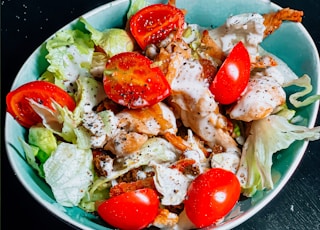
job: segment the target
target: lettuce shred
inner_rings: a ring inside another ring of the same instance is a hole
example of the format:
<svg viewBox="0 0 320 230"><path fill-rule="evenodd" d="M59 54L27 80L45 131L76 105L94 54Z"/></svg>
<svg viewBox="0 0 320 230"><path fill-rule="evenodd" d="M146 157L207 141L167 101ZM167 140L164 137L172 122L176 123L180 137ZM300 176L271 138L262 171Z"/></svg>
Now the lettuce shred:
<svg viewBox="0 0 320 230"><path fill-rule="evenodd" d="M244 145L239 168L237 173L242 189L243 195L250 197L254 195L257 190L272 189L274 185L273 183L271 171L272 159L273 154L281 150L289 147L294 141L299 140L312 141L320 139L320 127L309 128L302 126L292 124L284 117L276 115L272 115L263 119L252 122L249 133Z"/></svg>
<svg viewBox="0 0 320 230"><path fill-rule="evenodd" d="M307 97L302 100L298 100L306 96L311 92L313 88L311 82L311 80L309 76L305 74L305 75L290 82L283 86L284 87L292 86L293 85L303 88L302 90L292 94L289 96L289 100L291 104L297 108L306 106L311 104L320 99L320 95L312 95Z"/></svg>
<svg viewBox="0 0 320 230"><path fill-rule="evenodd" d="M45 179L52 189L54 196L58 203L64 206L68 207L77 206L86 193L89 187L92 183L93 177L93 172L92 153L90 149L79 149L76 145L63 142L61 142L56 149L44 164L43 167L45 174Z"/></svg>

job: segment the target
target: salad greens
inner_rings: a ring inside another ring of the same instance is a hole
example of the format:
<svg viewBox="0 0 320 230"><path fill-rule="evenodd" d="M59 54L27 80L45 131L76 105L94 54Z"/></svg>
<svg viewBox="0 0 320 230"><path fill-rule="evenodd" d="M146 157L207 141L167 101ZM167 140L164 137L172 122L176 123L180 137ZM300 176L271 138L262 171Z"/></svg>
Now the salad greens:
<svg viewBox="0 0 320 230"><path fill-rule="evenodd" d="M81 149L74 145L69 143L61 142L48 160L44 163L43 167L45 175L45 179L52 189L54 195L57 202L64 206L70 207L78 205L80 201L83 197L88 188L91 184L93 179L93 175L92 154L91 149Z"/></svg>
<svg viewBox="0 0 320 230"><path fill-rule="evenodd" d="M101 147L105 142L104 136L113 136L117 121L114 113L109 111L96 112L92 110L106 97L102 82L91 76L92 61L98 62L97 66L103 66L109 57L122 52L134 50L134 42L124 29L111 28L103 32L98 31L83 18L79 18L88 31L84 32L71 29L57 32L55 36L47 42L46 47L49 53L46 57L49 63L47 70L41 77L41 79L50 81L62 87L74 97L77 104L76 109L72 112L52 102L57 111L53 112L40 104L31 101L33 108L43 119L43 127L30 127L28 142L21 140L28 162L50 186L58 203L68 207L78 206L90 212L95 211L94 202L108 198L109 182L134 168L142 166L146 167L151 164L156 166L157 187L161 190L166 188L158 171L162 170L160 163L171 163L177 160L177 152L171 144L162 138L150 138L142 147L138 153L124 157L122 165L116 169L112 167L113 162L105 166L109 174L104 178L98 177L93 168L92 146ZM296 140L305 140L309 141L320 139L320 127L308 128L290 123L295 111L287 109L285 104L278 114L271 115L263 119L251 122L247 137L244 130L237 129L238 136L242 135L244 141L238 174L244 195L253 196L257 190L272 189L273 183L271 175L272 157L278 151L286 148ZM306 75L298 79L293 74L289 74L291 81L283 83L283 88L294 84L305 89L289 96L289 100L296 108L308 105L320 99L320 95L310 96L302 102L297 101L310 93L312 88L310 78ZM131 1L131 6L128 12L128 18L148 3L143 0ZM199 42L199 37L201 33L193 28L191 37L190 26L186 33L191 45ZM188 142L194 151L202 152L190 133ZM95 53L95 45L103 48L107 56ZM278 70L283 71L285 64L281 64ZM90 125L93 121L98 125L94 127ZM259 54L266 54L261 48ZM59 141L54 135L60 136ZM164 197L165 201L171 197ZM237 127L243 127L242 123ZM199 159L203 160L202 154Z"/></svg>
<svg viewBox="0 0 320 230"><path fill-rule="evenodd" d="M316 127L310 129L306 127L292 124L284 117L277 115L271 115L263 119L254 121L253 121L247 138L242 150L242 155L239 168L237 174L240 179L244 196L252 197L257 190L273 189L273 183L271 170L272 166L272 157L274 153L287 148L296 140L302 140L311 141L320 139L320 127ZM246 178L246 180L242 180L242 178Z"/></svg>
<svg viewBox="0 0 320 230"><path fill-rule="evenodd" d="M94 49L94 42L90 39L90 35L81 31L77 30L63 30L56 33L54 38L48 41L46 47L49 53L46 57L47 60L50 64L46 70L54 75L54 83L62 87L70 93L74 93L76 91L75 86L75 82L79 76L85 76L89 77L90 75L89 71L91 64L92 57Z"/></svg>
<svg viewBox="0 0 320 230"><path fill-rule="evenodd" d="M83 17L80 17L80 21L84 23L87 29L87 30L91 32L91 38L95 45L103 49L108 56L111 57L119 53L129 51L133 51L134 47L134 42L130 36L124 29L114 28L108 29L103 32L101 32L92 27Z"/></svg>

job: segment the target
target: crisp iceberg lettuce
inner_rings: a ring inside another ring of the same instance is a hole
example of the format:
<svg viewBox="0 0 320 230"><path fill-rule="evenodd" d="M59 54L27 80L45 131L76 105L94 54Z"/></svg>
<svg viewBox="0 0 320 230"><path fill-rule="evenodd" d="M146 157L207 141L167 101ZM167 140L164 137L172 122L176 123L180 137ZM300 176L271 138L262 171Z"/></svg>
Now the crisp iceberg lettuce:
<svg viewBox="0 0 320 230"><path fill-rule="evenodd" d="M74 132L74 130L77 126L80 121L77 122L74 118L73 113L69 111L67 107L62 107L57 103L53 101L52 104L54 110L52 110L45 106L34 101L35 100L30 100L30 104L33 109L42 119L42 124L49 130L55 134L61 137L66 141L73 143L77 142L76 141L76 136Z"/></svg>
<svg viewBox="0 0 320 230"><path fill-rule="evenodd" d="M144 165L148 165L152 161L158 163L173 162L177 160L177 155L176 150L169 142L162 138L157 137L153 137L148 139L143 145L140 150L127 156L123 158L123 165L120 170L114 170L105 178L109 181L112 180L125 173L133 169Z"/></svg>
<svg viewBox="0 0 320 230"><path fill-rule="evenodd" d="M133 51L134 47L134 42L131 37L124 29L116 28L111 28L101 32L97 30L92 26L82 17L80 17L80 21L85 24L86 28L91 34L91 38L97 47L98 46L103 49L106 54L110 57L111 57L119 53L129 51Z"/></svg>
<svg viewBox="0 0 320 230"><path fill-rule="evenodd" d="M278 151L289 147L295 140L302 140L311 141L320 139L320 127L309 128L302 126L292 124L284 117L276 115L272 115L263 119L252 122L248 137L245 142L240 162L240 166L237 173L242 189L243 195L250 197L258 190L271 189L273 188L273 184L271 172L272 162L272 155Z"/></svg>
<svg viewBox="0 0 320 230"><path fill-rule="evenodd" d="M110 162L110 170L107 176L98 178L94 181L90 188L81 202L80 207L86 210L95 211L94 201L101 199L106 198L107 195L106 191L110 186L111 181L128 172L133 169L138 167L143 166L149 165L152 160L153 164L170 163L175 162L178 158L178 154L176 149L169 142L162 138L154 137L147 140L140 150L125 157L118 160L115 167L113 166L113 162Z"/></svg>
<svg viewBox="0 0 320 230"><path fill-rule="evenodd" d="M66 142L77 143L77 136L75 130L81 123L83 114L87 112L92 112L93 108L105 98L106 98L102 83L97 81L94 78L81 76L77 79L76 83L78 90L75 96L77 102L77 106L73 112L66 107L62 108L60 105L53 101L52 105L55 110L52 110L45 106L40 104L33 100L30 100L30 104L36 113L42 118L43 124L46 128L55 134L63 138Z"/></svg>
<svg viewBox="0 0 320 230"><path fill-rule="evenodd" d="M104 90L103 85L102 83L90 77L86 77L80 76L77 81L76 83L77 83L78 90L75 96L77 103L77 105L73 113L74 113L75 119L79 120L85 112L91 112L96 105L97 105L107 97Z"/></svg>
<svg viewBox="0 0 320 230"><path fill-rule="evenodd" d="M42 165L38 163L37 156L40 150L39 147L33 146L24 141L23 139L19 138L19 140L25 153L27 163L35 170L36 170L40 177L44 178L45 177Z"/></svg>
<svg viewBox="0 0 320 230"><path fill-rule="evenodd" d="M43 166L45 174L45 179L52 189L54 196L58 203L64 206L70 207L78 205L80 201L84 196L87 191L93 180L93 176L92 153L90 149L85 150L83 149L79 149L76 145L63 142L61 142L56 149L48 159Z"/></svg>
<svg viewBox="0 0 320 230"><path fill-rule="evenodd" d="M90 76L90 68L93 54L94 50L94 44L91 40L90 35L78 30L63 30L56 33L54 37L47 42L46 47L49 53L46 55L46 59L50 64L46 70L54 74L55 80L55 84L61 86L71 94L75 92L75 82L79 76ZM49 73L45 73L47 77Z"/></svg>
<svg viewBox="0 0 320 230"><path fill-rule="evenodd" d="M127 13L127 19L130 19L132 15L134 15L136 12L145 7L148 5L147 1L143 0L131 0L130 7Z"/></svg>
<svg viewBox="0 0 320 230"><path fill-rule="evenodd" d="M297 108L309 105L320 99L320 95L312 95L305 98L304 97L308 95L308 94L312 92L313 86L312 86L310 77L307 75L303 75L303 76L292 81L284 85L284 87L288 87L294 85L303 88L302 90L297 92L290 95L289 98L290 103L296 107Z"/></svg>

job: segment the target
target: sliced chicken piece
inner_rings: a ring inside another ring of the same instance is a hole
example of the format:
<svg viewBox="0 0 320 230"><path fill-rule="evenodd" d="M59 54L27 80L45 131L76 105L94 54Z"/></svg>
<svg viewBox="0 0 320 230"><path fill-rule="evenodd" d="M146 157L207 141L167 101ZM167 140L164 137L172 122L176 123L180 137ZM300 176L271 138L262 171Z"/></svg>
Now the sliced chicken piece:
<svg viewBox="0 0 320 230"><path fill-rule="evenodd" d="M171 212L167 209L160 208L159 213L156 217L152 224L152 225L157 227L160 229L174 229L174 227L178 222L179 218L177 214Z"/></svg>
<svg viewBox="0 0 320 230"><path fill-rule="evenodd" d="M122 157L135 152L135 151L139 150L142 145L148 140L148 135L144 134L140 134L135 132L128 132L124 130L119 130L116 135L112 138L108 140L107 144L104 147L105 150L109 150L114 154L120 157Z"/></svg>
<svg viewBox="0 0 320 230"><path fill-rule="evenodd" d="M232 119L240 120L248 122L261 119L271 114L277 106L282 105L286 100L286 96L285 92L281 86L281 77L274 74L280 74L279 72L273 71L264 71L262 72L258 72L250 79L246 90L236 104L229 113Z"/></svg>
<svg viewBox="0 0 320 230"><path fill-rule="evenodd" d="M236 149L237 144L230 135L228 130L229 126L227 118L220 114L218 105L214 99L214 97L208 88L208 83L207 79L203 77L203 68L199 60L191 58L190 49L182 44L180 45L176 43L176 45L170 57L170 61L168 65L168 69L167 76L171 85L171 95L169 99L169 103L174 109L175 114L177 118L180 118L184 125L184 126L189 127L203 140L207 142L210 147L213 147L217 144L221 145L226 149L231 147ZM180 53L181 46L183 49Z"/></svg>
<svg viewBox="0 0 320 230"><path fill-rule="evenodd" d="M143 109L139 109L133 110L125 109L115 115L118 121L116 134L108 140L107 144L105 145L104 149L109 150L118 156L124 156L132 153L140 149L140 148L148 139L151 136L163 135L165 133L176 133L177 131L176 120L174 115L170 108L164 103L161 102L153 106Z"/></svg>
<svg viewBox="0 0 320 230"><path fill-rule="evenodd" d="M126 131L135 132L151 136L156 135L161 135L167 132L177 133L176 121L175 117L173 113L169 107L161 102L149 108L132 110L126 109L116 115L119 121L118 128L126 130Z"/></svg>

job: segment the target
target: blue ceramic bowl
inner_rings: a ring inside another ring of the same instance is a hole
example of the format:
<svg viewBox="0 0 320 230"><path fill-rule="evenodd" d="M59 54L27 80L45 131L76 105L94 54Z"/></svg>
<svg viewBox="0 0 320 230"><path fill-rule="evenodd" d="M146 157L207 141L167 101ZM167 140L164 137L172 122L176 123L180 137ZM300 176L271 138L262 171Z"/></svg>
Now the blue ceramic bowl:
<svg viewBox="0 0 320 230"><path fill-rule="evenodd" d="M64 208L57 204L49 187L26 162L25 156L18 138L25 138L26 132L11 116L7 115L5 125L5 143L10 163L18 178L31 195L48 210L67 223L82 229L108 229L105 223L96 216L89 214L78 208ZM281 28L263 42L263 47L286 62L298 76L308 74L312 79L313 93L320 93L318 78L320 71L319 56L316 48L309 34L300 23L284 23ZM259 192L251 199L240 201L237 205L233 218L229 217L216 229L229 229L237 226L251 217L269 203L281 190L294 172L303 156L307 146L306 142L299 141L294 143L287 149L278 154L274 159L273 170L275 177L275 186L273 190L265 192ZM240 13L251 12L266 13L280 8L276 5L267 1L249 0L177 0L177 7L187 9L186 21L199 24L205 27L222 25L228 16ZM96 28L100 30L113 27L123 27L125 23L124 19L130 4L130 0L118 0L97 8L85 14L84 17ZM13 84L12 90L25 83L37 79L47 66L44 56L46 55L45 44L36 49L26 61L19 72ZM314 125L319 104L319 102L299 110L297 114L304 118L303 124L310 127ZM78 20L74 20L63 28L84 28L78 22ZM167 2L162 0L149 0L150 3Z"/></svg>

